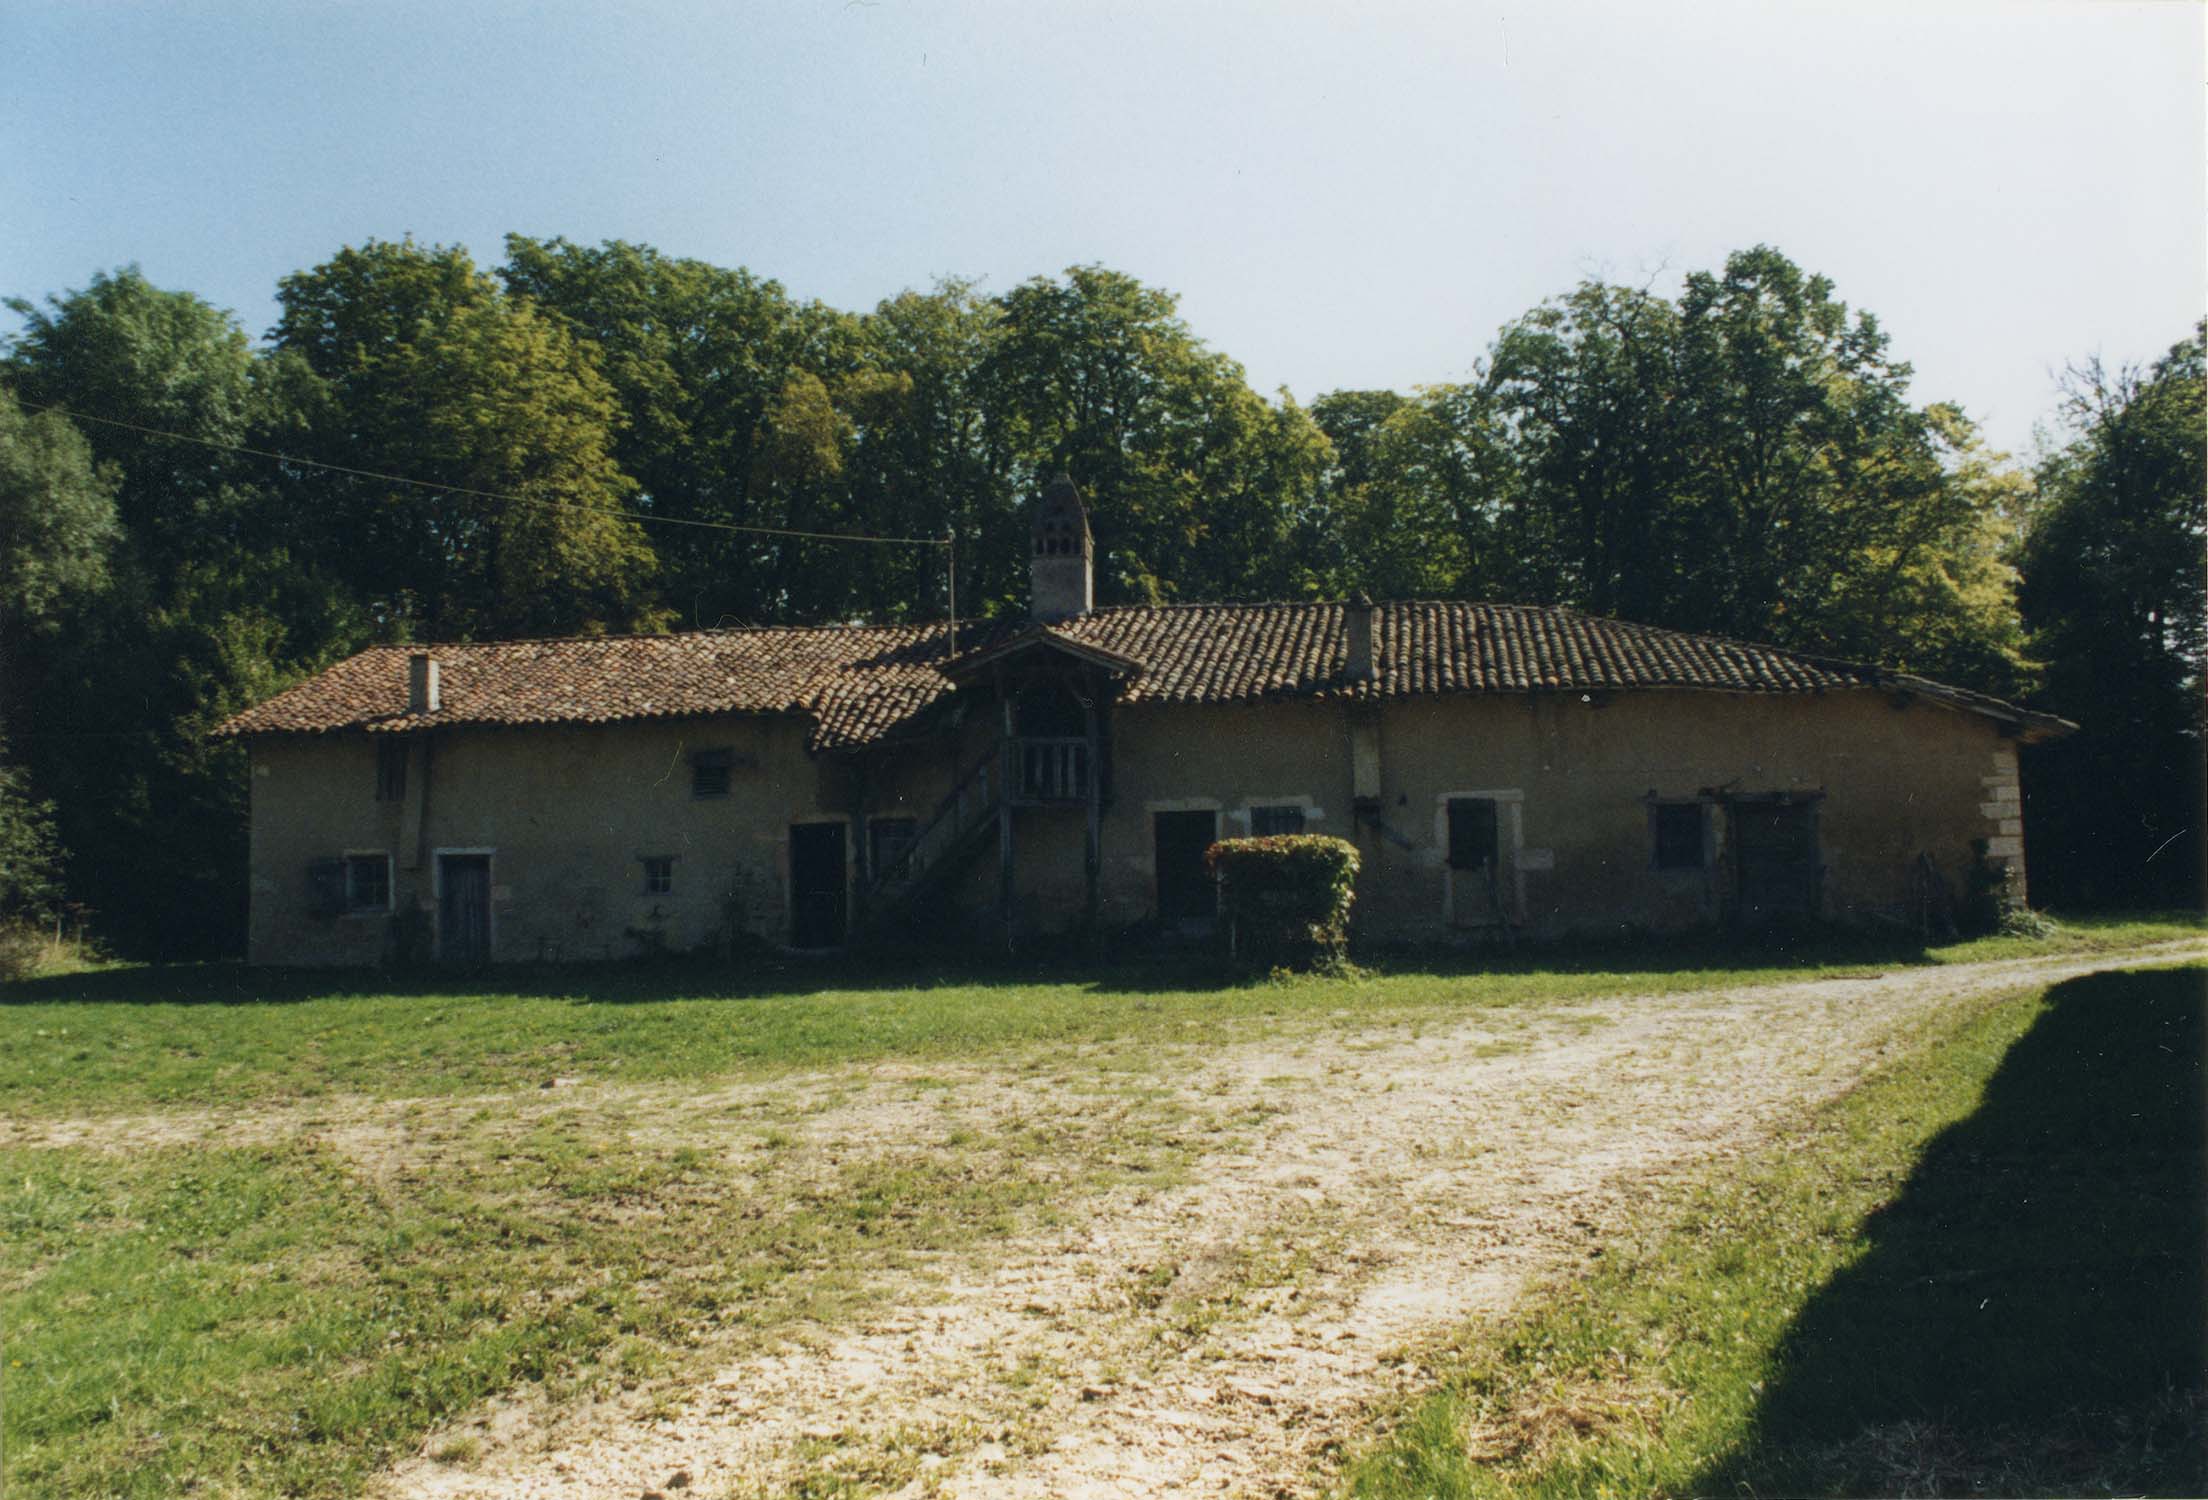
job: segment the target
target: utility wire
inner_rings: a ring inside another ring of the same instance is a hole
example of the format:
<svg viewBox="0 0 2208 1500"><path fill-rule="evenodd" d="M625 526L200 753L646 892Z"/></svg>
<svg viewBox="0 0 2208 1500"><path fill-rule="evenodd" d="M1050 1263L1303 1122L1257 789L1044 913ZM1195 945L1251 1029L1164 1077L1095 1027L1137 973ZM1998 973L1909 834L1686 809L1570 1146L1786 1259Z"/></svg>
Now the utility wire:
<svg viewBox="0 0 2208 1500"><path fill-rule="evenodd" d="M816 540L911 546L952 547L949 537L913 537L821 532L684 518L497 492L423 480L303 458L272 451L152 428L123 420L78 412L62 406L17 398L19 406L59 414L74 420L94 422L156 437L328 471L451 494L628 519L648 524L677 525L736 533Z"/></svg>

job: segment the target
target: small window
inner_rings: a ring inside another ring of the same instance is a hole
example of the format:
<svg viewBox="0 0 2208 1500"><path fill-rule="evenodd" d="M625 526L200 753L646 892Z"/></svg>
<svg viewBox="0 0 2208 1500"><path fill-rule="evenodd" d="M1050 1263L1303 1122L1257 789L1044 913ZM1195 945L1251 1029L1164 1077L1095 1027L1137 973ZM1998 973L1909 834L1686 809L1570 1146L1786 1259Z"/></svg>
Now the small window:
<svg viewBox="0 0 2208 1500"><path fill-rule="evenodd" d="M1250 810L1250 830L1253 837L1300 835L1305 831L1305 808L1295 805L1271 805L1267 806L1253 806Z"/></svg>
<svg viewBox="0 0 2208 1500"><path fill-rule="evenodd" d="M388 854L348 855L344 861L344 890L345 910L350 913L368 913L387 912L391 909L390 860Z"/></svg>
<svg viewBox="0 0 2208 1500"><path fill-rule="evenodd" d="M917 831L917 820L908 816L871 818L868 825L870 844L871 874L876 880L894 874L914 844Z"/></svg>
<svg viewBox="0 0 2208 1500"><path fill-rule="evenodd" d="M1703 805L1698 802L1657 804L1652 812L1655 869L1701 869L1705 864L1704 847L1705 814Z"/></svg>
<svg viewBox="0 0 2208 1500"><path fill-rule="evenodd" d="M1448 838L1448 862L1451 868L1461 870L1496 869L1499 857L1497 802L1491 798L1451 798L1447 808Z"/></svg>
<svg viewBox="0 0 2208 1500"><path fill-rule="evenodd" d="M379 802L398 802L404 799L406 789L408 754L409 748L405 740L386 739L379 741L377 747L376 798Z"/></svg>
<svg viewBox="0 0 2208 1500"><path fill-rule="evenodd" d="M698 752L692 758L692 794L694 798L716 798L729 796L734 758L732 750L716 749Z"/></svg>
<svg viewBox="0 0 2208 1500"><path fill-rule="evenodd" d="M648 895L664 895L672 893L674 860L672 856L642 856L641 861L643 872L644 892Z"/></svg>

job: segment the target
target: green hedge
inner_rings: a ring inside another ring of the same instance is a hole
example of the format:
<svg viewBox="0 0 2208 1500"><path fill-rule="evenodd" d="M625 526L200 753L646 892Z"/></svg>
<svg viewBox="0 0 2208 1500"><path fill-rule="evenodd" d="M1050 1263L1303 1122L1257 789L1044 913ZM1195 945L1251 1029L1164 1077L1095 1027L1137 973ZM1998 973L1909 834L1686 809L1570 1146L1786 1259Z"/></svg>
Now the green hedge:
<svg viewBox="0 0 2208 1500"><path fill-rule="evenodd" d="M1315 835L1283 835L1218 841L1207 850L1206 867L1221 883L1221 909L1227 920L1237 956L1264 962L1303 964L1339 959L1345 953L1360 858L1355 846L1340 838Z"/></svg>

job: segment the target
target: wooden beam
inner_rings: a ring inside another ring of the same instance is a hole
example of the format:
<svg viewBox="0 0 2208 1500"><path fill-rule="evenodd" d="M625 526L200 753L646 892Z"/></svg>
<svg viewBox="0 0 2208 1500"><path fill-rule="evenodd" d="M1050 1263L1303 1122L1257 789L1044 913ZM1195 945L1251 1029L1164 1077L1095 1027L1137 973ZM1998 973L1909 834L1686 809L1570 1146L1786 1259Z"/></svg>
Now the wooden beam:
<svg viewBox="0 0 2208 1500"><path fill-rule="evenodd" d="M1000 769L1003 791L999 798L998 817L999 846L1000 914L1007 952L1013 948L1014 921L1013 808L1015 740L1013 702L1008 692L1005 673L1000 661L993 669L1001 710Z"/></svg>
<svg viewBox="0 0 2208 1500"><path fill-rule="evenodd" d="M1102 759L1097 686L1094 673L1085 673L1082 698L1087 749L1085 870L1086 890L1084 927L1093 936L1098 926L1099 900Z"/></svg>

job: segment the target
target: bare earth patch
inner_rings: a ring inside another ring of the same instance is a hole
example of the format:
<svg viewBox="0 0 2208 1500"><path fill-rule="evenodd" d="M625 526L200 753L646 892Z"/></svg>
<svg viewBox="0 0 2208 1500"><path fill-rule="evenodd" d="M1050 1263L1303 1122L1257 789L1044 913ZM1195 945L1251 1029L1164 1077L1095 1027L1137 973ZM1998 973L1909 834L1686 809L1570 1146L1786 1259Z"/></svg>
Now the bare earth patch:
<svg viewBox="0 0 2208 1500"><path fill-rule="evenodd" d="M1162 1090L1197 1134L1183 1187L1117 1188L1068 1201L1055 1220L937 1265L892 1272L856 1325L792 1329L770 1346L684 1357L676 1375L595 1401L554 1405L526 1393L470 1415L376 1481L378 1497L570 1497L856 1493L981 1497L1300 1493L1325 1482L1340 1442L1392 1396L1427 1383L1420 1351L1472 1316L1502 1311L1534 1282L1582 1267L1649 1196L1756 1146L1774 1127L1849 1086L1930 1013L1962 999L2112 967L2127 959L2065 958L1913 969L1860 978L1385 1020L1241 1046L1162 1051L1116 1084ZM311 1131L371 1163L445 1121L499 1111L603 1110L640 1132L708 1147L758 1112L839 1155L901 1149L962 1117L1050 1122L1100 1108L1097 1073L1062 1080L1036 1070L859 1068L710 1090L573 1086L532 1098L309 1106L223 1121L161 1117L16 1126L23 1142L122 1144L218 1127L228 1137ZM2155 953L2171 959L2208 952L2191 943Z"/></svg>

